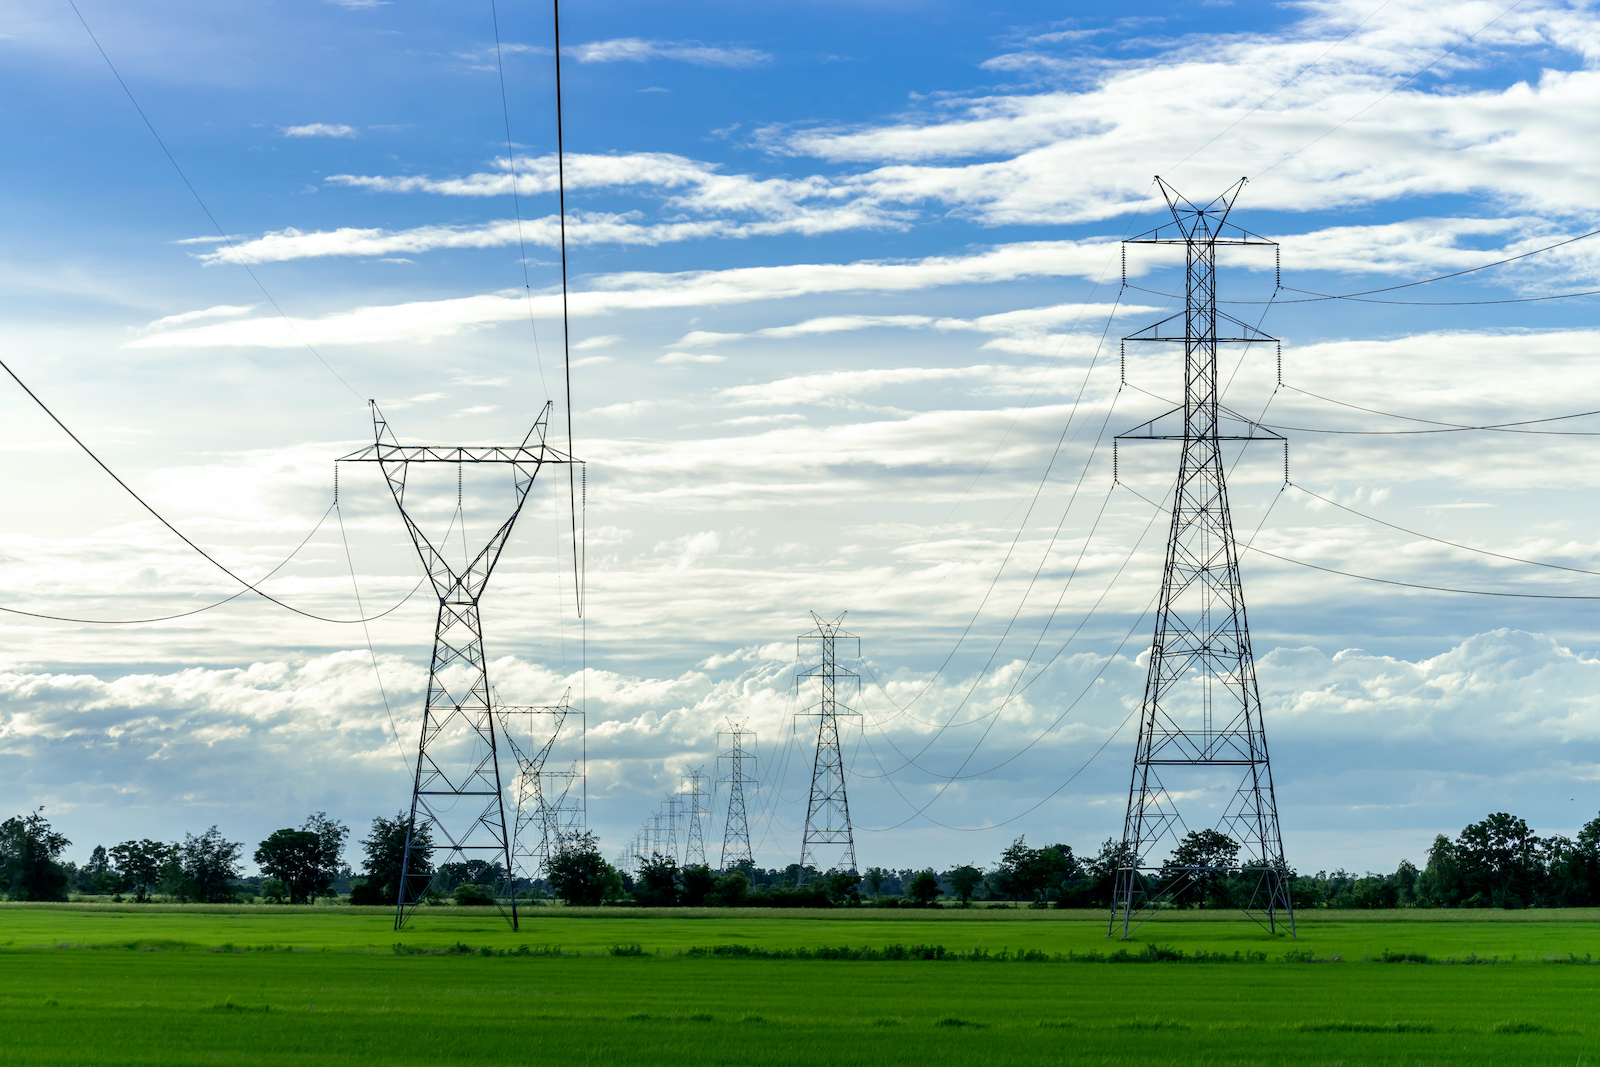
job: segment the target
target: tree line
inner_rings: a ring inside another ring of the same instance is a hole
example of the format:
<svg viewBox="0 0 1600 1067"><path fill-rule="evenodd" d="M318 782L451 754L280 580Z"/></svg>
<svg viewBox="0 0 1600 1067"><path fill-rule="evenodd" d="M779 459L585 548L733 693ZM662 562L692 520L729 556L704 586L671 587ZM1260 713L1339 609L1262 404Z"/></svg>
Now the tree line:
<svg viewBox="0 0 1600 1067"><path fill-rule="evenodd" d="M353 871L343 860L350 830L321 811L260 841L251 856L262 875L242 877L243 843L228 840L215 826L172 843L141 838L95 848L83 866L60 858L71 842L47 822L41 810L0 823L0 891L8 900L65 901L73 893L137 901L306 903L329 898L367 905L393 905L405 869L412 899L470 905L494 905L507 884L503 866L479 860L433 866L433 842L423 827L414 835L410 867L405 868L406 813L375 818L361 845L361 870ZM882 907L1009 906L1109 909L1118 869L1126 864L1121 843L1107 839L1093 855L1079 856L1064 842L1034 848L1019 836L990 866L825 872L797 865L766 870L747 864L723 872L656 854L641 862L636 873L620 871L605 860L593 832L568 838L550 860L546 877L532 883L519 878L514 891L525 900L550 895L568 904L655 907ZM1288 872L1296 908L1502 908L1600 906L1600 816L1588 822L1575 837L1535 835L1525 819L1496 812L1465 827L1456 838L1438 834L1421 868L1403 859L1393 873ZM1187 833L1154 879L1178 907L1235 908L1252 886L1252 876L1238 867L1239 844L1213 829Z"/></svg>

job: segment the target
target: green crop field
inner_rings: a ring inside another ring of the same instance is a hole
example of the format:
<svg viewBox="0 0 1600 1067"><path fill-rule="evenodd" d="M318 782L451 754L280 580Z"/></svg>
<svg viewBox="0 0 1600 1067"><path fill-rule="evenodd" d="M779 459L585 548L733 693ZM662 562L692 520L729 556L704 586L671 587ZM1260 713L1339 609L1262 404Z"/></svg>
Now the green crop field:
<svg viewBox="0 0 1600 1067"><path fill-rule="evenodd" d="M1583 1064L1600 1053L1599 965L1548 962L1600 952L1600 924L1591 913L1462 913L1314 914L1303 917L1298 941L1273 937L1222 913L1162 919L1143 928L1136 946L1158 943L1187 953L1265 953L1266 962L1021 962L1015 953L1107 953L1102 917L1047 912L815 913L685 912L537 912L513 935L497 917L450 908L422 911L402 935L378 909L142 907L4 905L0 907L0 1064L467 1064L489 1060L621 1064L1027 1064L1040 1063ZM734 944L765 950L938 945L951 952L989 951L988 958L890 961L696 957L690 948ZM1491 964L1374 962L1387 950L1443 960L1496 959ZM1285 955L1306 953L1340 962L1283 962ZM612 955L611 947L638 944L643 955Z"/></svg>

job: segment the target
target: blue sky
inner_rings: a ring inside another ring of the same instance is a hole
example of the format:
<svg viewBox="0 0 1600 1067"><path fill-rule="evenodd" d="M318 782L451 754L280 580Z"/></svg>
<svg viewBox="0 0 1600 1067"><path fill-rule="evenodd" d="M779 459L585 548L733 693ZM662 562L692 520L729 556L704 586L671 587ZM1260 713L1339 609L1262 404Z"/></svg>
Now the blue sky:
<svg viewBox="0 0 1600 1067"><path fill-rule="evenodd" d="M575 441L590 470L588 676L563 574L561 492L538 487L485 606L495 682L508 703L547 704L571 684L589 698L590 821L617 850L689 768L711 762L727 717L749 717L761 737L760 859L788 863L797 851L804 785L789 682L809 613L849 611L868 682L848 742L863 864L986 862L1018 832L1090 849L1119 830L1150 620L1163 525L1129 488L1112 489L1109 435L1159 413L1180 382L1171 352L1130 348L1123 387L1116 339L1168 313L1173 262L1136 248L1121 290L1117 241L1160 221L1151 175L1206 198L1247 175L1237 220L1281 242L1285 287L1334 294L1410 282L1539 248L1594 228L1597 16L1589 4L1360 2L1119 6L1115 17L1069 6L920 4L574 5L563 18ZM222 242L67 6L0 7L5 136L1 304L11 365L133 484L231 566L262 575L318 530L269 587L307 611L352 616L350 574L329 507L333 458L360 446L375 397L403 441L515 441L561 384L550 12L509 2L498 9L505 111L490 10L403 2L116 6L88 0L79 9L228 240ZM43 806L80 847L210 826L252 841L319 808L357 824L404 805L432 617L418 598L370 627L392 723L362 634L243 600L179 622L124 628L0 620L0 808ZM1290 861L1302 869L1387 867L1493 809L1569 834L1600 809L1594 602L1461 596L1358 582L1250 552L1243 567ZM1470 307L1304 302L1232 306L1284 342L1283 383L1268 350L1241 351L1227 402L1288 428L1294 484L1409 531L1580 570L1600 570L1588 437L1493 433L1367 436L1319 432L1426 427L1357 408L1477 426L1595 409L1593 298ZM7 490L0 604L107 620L177 612L232 592L220 576L140 513L14 389L0 390ZM1600 594L1593 576L1516 564L1404 533L1282 485L1282 457L1267 445L1242 457L1232 479L1236 524L1278 557L1417 584L1564 596ZM378 481L347 476L342 513L364 602L389 607L415 585L418 565ZM1578 244L1397 296L1432 301L1511 300L1598 287L1600 245ZM1170 486L1176 455L1151 444L1120 452L1123 481L1153 499ZM1224 299L1272 297L1271 252L1225 261ZM498 516L506 487L486 477L467 492L468 532ZM448 524L450 479L441 473L426 518Z"/></svg>

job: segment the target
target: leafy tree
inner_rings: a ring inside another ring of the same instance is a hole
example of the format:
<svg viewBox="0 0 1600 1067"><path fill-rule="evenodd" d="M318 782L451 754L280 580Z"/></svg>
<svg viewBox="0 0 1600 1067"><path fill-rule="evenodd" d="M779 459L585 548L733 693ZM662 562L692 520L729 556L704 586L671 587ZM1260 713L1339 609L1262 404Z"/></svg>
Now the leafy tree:
<svg viewBox="0 0 1600 1067"><path fill-rule="evenodd" d="M443 864L440 866L434 881L449 891L462 884L473 884L485 886L495 886L505 881L504 870L498 863L481 859L474 859Z"/></svg>
<svg viewBox="0 0 1600 1067"><path fill-rule="evenodd" d="M1414 906L1417 900L1417 885L1420 875L1418 868L1408 860L1402 858L1393 877L1395 888L1396 905L1406 907Z"/></svg>
<svg viewBox="0 0 1600 1067"><path fill-rule="evenodd" d="M112 847L109 852L119 874L118 891L135 890L135 900L141 903L149 901L151 891L162 884L165 871L176 850L176 846L148 839L126 841Z"/></svg>
<svg viewBox="0 0 1600 1067"><path fill-rule="evenodd" d="M281 878L269 876L262 879L259 889L262 900L276 904L282 904L290 895L290 889Z"/></svg>
<svg viewBox="0 0 1600 1067"><path fill-rule="evenodd" d="M455 904L463 906L491 906L496 904L496 899L489 887L468 883L456 887L453 894Z"/></svg>
<svg viewBox="0 0 1600 1067"><path fill-rule="evenodd" d="M563 838L560 847L547 863L547 876L554 894L569 905L595 906L621 892L621 880L617 871L602 857L596 836L592 831Z"/></svg>
<svg viewBox="0 0 1600 1067"><path fill-rule="evenodd" d="M1504 812L1491 814L1486 819L1463 828L1457 843L1457 852L1466 888L1484 896L1486 904L1508 908L1521 904L1524 896L1533 888L1541 873L1541 843L1524 820Z"/></svg>
<svg viewBox="0 0 1600 1067"><path fill-rule="evenodd" d="M705 897L705 903L711 906L730 907L737 907L745 904L750 892L750 879L743 870L737 869L717 878L713 890Z"/></svg>
<svg viewBox="0 0 1600 1067"><path fill-rule="evenodd" d="M311 903L316 895L328 889L336 872L324 866L324 848L318 834L307 830L279 829L263 841L254 853L254 860L265 874L281 880L288 888L289 904Z"/></svg>
<svg viewBox="0 0 1600 1067"><path fill-rule="evenodd" d="M860 906L861 902L859 887L861 883L861 877L855 870L830 872L824 880L827 896L830 902L847 906Z"/></svg>
<svg viewBox="0 0 1600 1067"><path fill-rule="evenodd" d="M108 851L103 845L96 845L92 852L90 859L80 870L78 884L80 891L96 895L116 892L118 874L112 869Z"/></svg>
<svg viewBox="0 0 1600 1067"><path fill-rule="evenodd" d="M66 901L69 883L68 873L58 861L59 854L72 843L64 836L54 831L40 809L26 816L14 817L0 824L0 887L12 901Z"/></svg>
<svg viewBox="0 0 1600 1067"><path fill-rule="evenodd" d="M654 853L651 857L641 862L636 879L637 886L635 894L640 904L650 907L663 907L674 906L680 903L682 894L679 878L679 870L675 857Z"/></svg>
<svg viewBox="0 0 1600 1067"><path fill-rule="evenodd" d="M364 852L363 866L365 883L352 889L352 904L394 904L397 900L405 856L409 819L405 812L399 812L392 820L381 816L374 818L368 837L360 841ZM410 872L411 885L408 899L418 899L433 876L432 857L434 848L429 827L419 826L412 838Z"/></svg>
<svg viewBox="0 0 1600 1067"><path fill-rule="evenodd" d="M1227 871L1238 868L1237 857L1240 847L1231 837L1213 829L1190 831L1179 843L1163 866L1162 881L1181 880L1180 893L1191 888L1197 891L1200 907L1204 908L1223 886Z"/></svg>
<svg viewBox="0 0 1600 1067"><path fill-rule="evenodd" d="M887 873L880 867L869 867L865 874L864 881L871 889L875 900L881 896L883 884L887 877Z"/></svg>
<svg viewBox="0 0 1600 1067"><path fill-rule="evenodd" d="M1036 850L1027 846L1024 837L1020 837L1003 852L992 878L1002 894L1013 899L1033 899L1037 906L1045 906L1051 889L1064 889L1067 882L1077 876L1079 868L1069 845L1059 844Z"/></svg>
<svg viewBox="0 0 1600 1067"><path fill-rule="evenodd" d="M913 900L920 906L927 907L939 896L944 894L939 885L939 879L931 869L926 869L917 873L911 880L906 892L908 897Z"/></svg>
<svg viewBox="0 0 1600 1067"><path fill-rule="evenodd" d="M716 890L718 879L708 865L702 864L684 865L679 874L682 888L681 901L684 906L698 907L706 905L708 896Z"/></svg>
<svg viewBox="0 0 1600 1067"><path fill-rule="evenodd" d="M982 870L971 865L961 865L947 872L946 877L964 907L970 905L973 895L985 878Z"/></svg>
<svg viewBox="0 0 1600 1067"><path fill-rule="evenodd" d="M1463 888L1461 867L1456 846L1446 835L1436 835L1434 844L1430 847L1428 863L1419 876L1416 887L1418 901L1420 906L1443 907L1454 906L1463 896Z"/></svg>
<svg viewBox="0 0 1600 1067"><path fill-rule="evenodd" d="M240 875L238 867L242 844L225 840L214 825L201 835L185 834L185 840L165 867L169 880L175 882L176 894L182 899L206 903L231 902L236 898L233 883Z"/></svg>

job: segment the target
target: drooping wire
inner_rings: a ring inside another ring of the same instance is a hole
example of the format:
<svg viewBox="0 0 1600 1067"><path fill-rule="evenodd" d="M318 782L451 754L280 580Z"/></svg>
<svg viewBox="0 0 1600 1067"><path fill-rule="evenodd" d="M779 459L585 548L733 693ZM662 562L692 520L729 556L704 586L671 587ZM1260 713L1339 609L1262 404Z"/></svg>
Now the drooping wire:
<svg viewBox="0 0 1600 1067"><path fill-rule="evenodd" d="M250 266L193 185L157 131L92 30L74 0L67 0L108 67L162 151L190 193L217 231L221 240L233 254L233 260L242 266L266 299L298 339L343 386L359 399L364 399L361 393L351 386L301 333L293 320L287 315Z"/></svg>
<svg viewBox="0 0 1600 1067"><path fill-rule="evenodd" d="M536 362L543 390L547 400L550 394L545 380L531 291L531 283L523 228L524 222L520 210L519 178L515 159L509 114L509 108L501 41L498 25L497 0L491 0L491 11L495 40L497 67L507 149L507 160L511 175L511 185L517 229L520 261L524 280L525 297Z"/></svg>
<svg viewBox="0 0 1600 1067"><path fill-rule="evenodd" d="M1383 519L1356 510L1289 481L1290 486L1298 491L1360 518L1388 527L1402 533L1462 550L1489 556L1517 563L1588 575L1600 576L1600 571L1591 570L1527 559L1462 544L1403 527Z"/></svg>
<svg viewBox="0 0 1600 1067"><path fill-rule="evenodd" d="M1261 548L1251 547L1251 550L1291 564L1328 573L1375 583L1436 592L1517 599L1600 601L1600 595L1542 594L1479 590L1440 586L1387 579L1345 571L1283 556Z"/></svg>
<svg viewBox="0 0 1600 1067"><path fill-rule="evenodd" d="M1389 412L1332 398L1284 382L1283 387L1327 403L1385 417L1420 423L1442 428L1426 430L1366 431L1275 426L1271 428L1305 432L1352 435L1407 435L1472 431L1490 431L1561 436L1594 436L1595 432L1573 431L1537 431L1517 429L1520 427L1600 415L1600 410L1592 410L1558 416L1513 421L1496 424L1468 425Z"/></svg>
<svg viewBox="0 0 1600 1067"><path fill-rule="evenodd" d="M375 678L377 682L393 737L397 746L397 755L403 770L410 771L400 754L404 749L383 680L367 623L362 621L363 632ZM335 470L335 499L333 507L336 515L359 615L363 612L362 601L352 555L338 502L337 479L337 464Z"/></svg>
<svg viewBox="0 0 1600 1067"><path fill-rule="evenodd" d="M241 589L227 597L198 608L167 616L138 619L113 620L72 618L25 611L0 605L0 612L53 621L95 625L130 625L168 621L198 614L224 605L244 595L250 590ZM256 583L264 583L292 560L316 534L336 507L336 499L322 515L313 528L291 553Z"/></svg>
<svg viewBox="0 0 1600 1067"><path fill-rule="evenodd" d="M107 475L153 517L188 546L226 575L244 587L243 591L253 592L272 603L296 614L319 621L342 624L351 624L364 621L360 619L334 619L308 612L287 603L260 589L259 582L252 583L237 574L192 540L157 511L94 452L32 391L4 361L0 359L0 367L69 438ZM398 603L370 619L381 618L402 606L421 587L420 583Z"/></svg>
<svg viewBox="0 0 1600 1067"><path fill-rule="evenodd" d="M552 0L554 40L555 94L557 129L558 203L562 295L563 360L566 397L568 460L574 459L570 343L568 264L568 253L565 223L564 140L559 0ZM579 572L579 558L575 474L569 461L569 508L571 516L574 578L574 593L577 613L581 619L586 611L581 598L582 581Z"/></svg>

